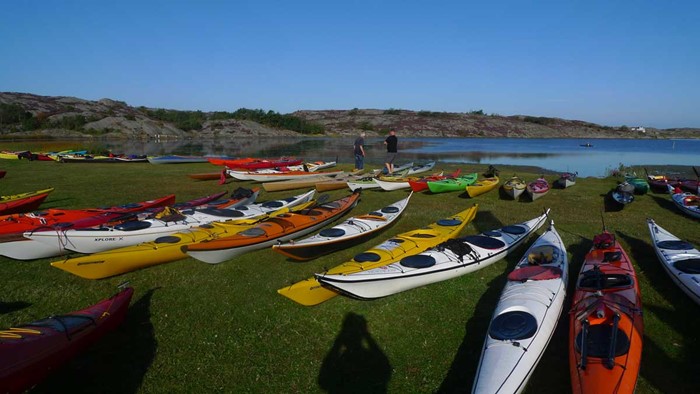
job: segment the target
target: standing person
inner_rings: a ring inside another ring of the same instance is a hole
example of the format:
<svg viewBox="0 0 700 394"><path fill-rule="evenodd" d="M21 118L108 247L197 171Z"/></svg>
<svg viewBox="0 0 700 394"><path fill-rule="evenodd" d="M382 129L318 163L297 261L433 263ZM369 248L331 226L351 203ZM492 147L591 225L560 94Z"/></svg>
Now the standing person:
<svg viewBox="0 0 700 394"><path fill-rule="evenodd" d="M366 134L365 131L361 132L359 137L355 140L354 144L355 166L355 170L363 170L364 166L364 159L365 155L364 144L364 138Z"/></svg>
<svg viewBox="0 0 700 394"><path fill-rule="evenodd" d="M397 155L397 150L398 140L395 134L396 134L395 130L391 129L388 136L384 142L387 147L387 154L385 162L385 165L387 169L388 174L392 174L394 170L394 166L393 163Z"/></svg>

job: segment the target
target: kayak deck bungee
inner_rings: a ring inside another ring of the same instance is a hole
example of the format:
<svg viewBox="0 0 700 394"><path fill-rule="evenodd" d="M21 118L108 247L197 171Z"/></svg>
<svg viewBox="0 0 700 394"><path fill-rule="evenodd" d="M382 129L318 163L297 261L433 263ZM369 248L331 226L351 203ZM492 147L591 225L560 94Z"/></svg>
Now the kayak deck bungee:
<svg viewBox="0 0 700 394"><path fill-rule="evenodd" d="M364 215L351 217L342 223L322 231L314 236L300 240L272 246L272 250L295 260L305 261L340 250L361 242L375 235L392 224L398 219L408 205L411 195L408 197L390 205Z"/></svg>
<svg viewBox="0 0 700 394"><path fill-rule="evenodd" d="M653 247L664 269L671 278L674 283L695 302L700 305L700 251L690 243L680 239L655 223L654 219L647 219L649 229Z"/></svg>
<svg viewBox="0 0 700 394"><path fill-rule="evenodd" d="M100 279L117 275L139 269L180 260L187 258L187 254L183 250L184 246L205 240L231 235L252 227L267 218L306 208L311 202L307 202L293 207L283 207L260 218L243 220L225 223L221 222L215 222L185 231L158 238L153 241L131 246L64 260L51 262L52 266L81 277L88 279Z"/></svg>
<svg viewBox="0 0 700 394"><path fill-rule="evenodd" d="M337 291L359 299L371 299L383 297L430 284L454 278L480 269L502 259L523 242L533 232L543 225L547 217L549 210L541 215L522 223L507 226L477 235L468 236L448 241L419 254L402 258L400 261L380 267L359 272L335 274L316 274L316 279L322 284L333 288Z"/></svg>
<svg viewBox="0 0 700 394"><path fill-rule="evenodd" d="M347 274L375 268L387 265L404 257L417 254L457 236L474 218L479 206L476 204L456 214L437 221L423 228L412 230L392 237L380 244L362 253L358 254L352 259L327 271L326 274ZM300 304L307 306L317 305L338 295L337 291L321 286L315 276L309 278L279 289L278 293Z"/></svg>
<svg viewBox="0 0 700 394"><path fill-rule="evenodd" d="M350 196L327 203L320 203L301 211L286 213L266 220L247 230L228 236L210 240L205 240L194 244L188 245L183 248L188 255L206 263L217 264L247 252L264 248L279 242L300 237L322 227L341 216L356 206L359 201L360 192L353 192Z"/></svg>
<svg viewBox="0 0 700 394"><path fill-rule="evenodd" d="M568 278L568 261L566 249L552 222L549 228L530 247L509 275L489 325L472 391L472 393L518 393L522 392L551 339L562 311L565 298Z"/></svg>
<svg viewBox="0 0 700 394"><path fill-rule="evenodd" d="M574 393L632 393L636 386L641 360L643 333L643 326L641 296L635 272L630 259L611 233L606 231L594 237L593 246L584 259L577 282L570 313L569 342L569 361L572 389Z"/></svg>

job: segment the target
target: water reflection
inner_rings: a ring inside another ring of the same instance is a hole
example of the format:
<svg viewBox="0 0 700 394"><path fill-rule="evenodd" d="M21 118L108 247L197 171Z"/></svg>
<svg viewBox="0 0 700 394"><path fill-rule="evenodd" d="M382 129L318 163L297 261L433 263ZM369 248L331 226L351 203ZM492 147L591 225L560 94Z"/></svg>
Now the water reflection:
<svg viewBox="0 0 700 394"><path fill-rule="evenodd" d="M697 153L700 149L700 140L622 140L618 139L581 141L574 139L513 139L427 138L403 138L399 137L399 162L435 160L452 163L533 166L555 171L577 171L580 176L604 176L621 163L628 166L638 165L700 165ZM25 149L40 151L70 149L88 149L94 152L107 150L117 153L145 155L163 155L170 154L244 157L248 156L261 157L298 156L310 161L322 160L326 161L337 160L341 163L350 164L354 162L352 146L355 137L309 137L301 138L279 137L238 137L230 139L200 140L196 139L135 141L131 140L101 140L93 142L73 141L30 141L0 142L0 149L16 150ZM366 138L367 164L382 165L385 155L384 137ZM584 148L579 145L589 142L593 144L592 148Z"/></svg>

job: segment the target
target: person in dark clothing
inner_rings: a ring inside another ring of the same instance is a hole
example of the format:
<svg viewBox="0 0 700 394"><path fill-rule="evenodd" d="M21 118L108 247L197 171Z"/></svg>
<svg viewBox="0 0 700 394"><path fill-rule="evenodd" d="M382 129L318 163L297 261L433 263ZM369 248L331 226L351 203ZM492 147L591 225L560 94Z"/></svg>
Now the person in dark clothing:
<svg viewBox="0 0 700 394"><path fill-rule="evenodd" d="M389 135L384 142L387 147L387 154L385 162L385 165L387 169L388 174L392 174L394 170L394 166L393 163L397 155L398 140L395 134L396 134L395 130L393 129L389 131Z"/></svg>
<svg viewBox="0 0 700 394"><path fill-rule="evenodd" d="M364 156L365 158L364 142L365 132L361 132L359 137L355 140L354 144L355 166L355 170L362 170L364 167Z"/></svg>

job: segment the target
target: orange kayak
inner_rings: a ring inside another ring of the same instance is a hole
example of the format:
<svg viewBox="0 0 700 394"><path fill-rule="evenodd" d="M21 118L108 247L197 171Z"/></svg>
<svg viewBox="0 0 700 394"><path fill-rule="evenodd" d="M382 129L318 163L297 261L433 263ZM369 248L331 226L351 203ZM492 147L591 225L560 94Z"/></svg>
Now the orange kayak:
<svg viewBox="0 0 700 394"><path fill-rule="evenodd" d="M316 205L298 212L289 212L266 220L255 226L230 236L200 242L182 247L187 254L196 259L212 264L220 263L247 252L271 246L281 241L287 241L310 233L322 227L346 213L358 203L360 193L356 192L347 197L327 203L317 203Z"/></svg>
<svg viewBox="0 0 700 394"><path fill-rule="evenodd" d="M594 237L594 246L586 256L579 275L570 315L569 360L573 393L634 393L639 372L641 357L643 332L642 303L635 271L627 255L616 240L613 234L605 232Z"/></svg>

